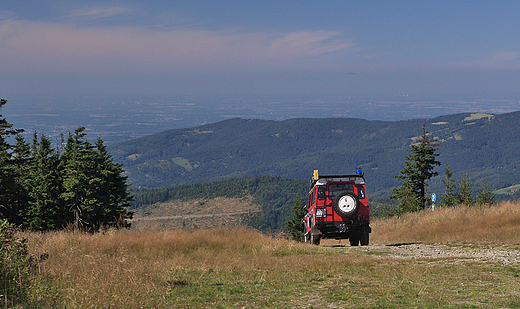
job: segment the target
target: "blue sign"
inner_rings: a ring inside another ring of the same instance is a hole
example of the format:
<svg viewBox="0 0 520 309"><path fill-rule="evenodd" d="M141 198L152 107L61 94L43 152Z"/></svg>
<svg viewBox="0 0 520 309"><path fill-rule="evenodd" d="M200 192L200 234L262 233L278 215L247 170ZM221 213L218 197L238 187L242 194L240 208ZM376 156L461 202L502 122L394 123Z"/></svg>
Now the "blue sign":
<svg viewBox="0 0 520 309"><path fill-rule="evenodd" d="M431 199L432 203L436 203L436 195L434 192L431 197Z"/></svg>

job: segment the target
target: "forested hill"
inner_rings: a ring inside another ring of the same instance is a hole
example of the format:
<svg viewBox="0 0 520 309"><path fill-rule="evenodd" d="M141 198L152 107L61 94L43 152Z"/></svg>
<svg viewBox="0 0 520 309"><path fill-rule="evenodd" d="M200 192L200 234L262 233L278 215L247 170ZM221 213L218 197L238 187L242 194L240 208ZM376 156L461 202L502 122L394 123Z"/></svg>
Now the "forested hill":
<svg viewBox="0 0 520 309"><path fill-rule="evenodd" d="M310 181L289 179L276 176L263 176L251 176L239 178L232 178L215 182L208 182L165 188L160 188L145 190L136 190L132 192L134 196L133 208L139 212L146 212L148 207L156 207L158 203L170 202L178 200L192 200L196 199L209 200L221 197L240 199L251 196L253 202L260 205L261 211L253 214L249 214L245 220L246 224L262 231L270 233L284 229L286 220L291 216L291 207L293 203L306 200L310 185ZM222 209L223 212L230 209Z"/></svg>
<svg viewBox="0 0 520 309"><path fill-rule="evenodd" d="M497 188L505 187L520 182L520 112L499 115L463 114L443 116L432 119L417 119L393 122L343 118L317 119L295 119L280 121L233 119L192 128L172 130L110 146L110 150L116 162L123 164L134 187L153 188L219 180L235 177L266 174L298 179L309 179L314 169L319 169L322 174L352 173L359 167L363 168L368 182L369 193L382 196L400 184L394 178L404 166L404 158L409 154L410 146L421 132L422 125L442 142L439 159L443 165L437 170L441 176L447 164L454 173L455 182L466 175L476 185L487 175L488 183ZM441 188L440 176L430 182L432 190Z"/></svg>

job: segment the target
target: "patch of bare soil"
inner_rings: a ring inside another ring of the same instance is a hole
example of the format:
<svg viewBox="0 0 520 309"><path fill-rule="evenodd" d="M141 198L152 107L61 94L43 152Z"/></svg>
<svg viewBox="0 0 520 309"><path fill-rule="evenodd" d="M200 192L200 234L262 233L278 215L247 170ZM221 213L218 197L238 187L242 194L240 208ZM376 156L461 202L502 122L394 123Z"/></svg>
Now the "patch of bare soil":
<svg viewBox="0 0 520 309"><path fill-rule="evenodd" d="M198 215L204 215L228 213L232 213L253 211L259 211L261 207L252 201L252 197L248 196L243 198L233 198L219 197L208 199L198 199L185 201L181 200L173 202L159 203L141 208L135 211L134 219L139 219L153 217L168 217L175 216Z"/></svg>
<svg viewBox="0 0 520 309"><path fill-rule="evenodd" d="M252 197L247 197L241 198L230 198L220 197L209 199L201 199L160 203L145 207L136 211L132 220L128 220L132 223L132 229L139 230L165 230L182 229L205 228L203 229L243 225L245 220L253 214L260 211L261 207L252 201Z"/></svg>

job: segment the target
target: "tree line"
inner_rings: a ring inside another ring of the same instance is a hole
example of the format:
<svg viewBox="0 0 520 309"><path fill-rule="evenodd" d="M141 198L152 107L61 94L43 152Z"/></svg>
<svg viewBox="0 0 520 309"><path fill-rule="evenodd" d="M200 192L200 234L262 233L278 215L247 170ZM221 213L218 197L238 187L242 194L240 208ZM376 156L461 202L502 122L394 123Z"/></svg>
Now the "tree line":
<svg viewBox="0 0 520 309"><path fill-rule="evenodd" d="M436 201L429 200L427 191L428 181L439 173L433 170L438 166L441 166L441 162L436 159L439 154L437 151L440 145L437 138L425 130L425 126L423 124L422 132L416 143L411 146L410 154L405 159L405 166L396 177L401 181L401 186L393 189L390 198L398 201L397 208L386 213L398 215L407 212L417 211L425 208ZM469 206L494 204L496 199L487 181L487 176L483 179L481 188L474 199L472 189L472 184L468 177L464 177L458 185L452 179L453 173L447 165L445 172L445 179L442 180L445 190L441 197L439 205L446 207L460 205L465 205Z"/></svg>
<svg viewBox="0 0 520 309"><path fill-rule="evenodd" d="M66 137L62 135L57 147L53 149L52 142L43 134L34 133L32 143L27 142L21 134L23 130L15 128L0 115L0 218L24 229L39 231L60 229L70 226L83 230L94 232L105 226L128 226L127 220L133 215L125 209L130 205L131 197L122 165L114 163L101 138L93 144L86 139L85 127L80 127ZM0 103L0 109L8 102L2 99Z"/></svg>

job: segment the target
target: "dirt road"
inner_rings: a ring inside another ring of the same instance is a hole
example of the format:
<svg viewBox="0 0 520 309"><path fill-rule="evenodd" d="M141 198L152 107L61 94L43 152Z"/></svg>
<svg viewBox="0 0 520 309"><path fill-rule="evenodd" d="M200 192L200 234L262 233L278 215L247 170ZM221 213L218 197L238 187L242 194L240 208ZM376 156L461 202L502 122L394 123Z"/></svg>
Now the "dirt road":
<svg viewBox="0 0 520 309"><path fill-rule="evenodd" d="M347 250L355 250L376 256L396 258L401 259L423 259L442 258L465 259L484 261L492 261L499 262L505 265L511 265L520 264L520 250L515 248L503 246L490 246L459 244L448 244L450 245L438 244L404 243L406 244L389 244L387 245L377 244L364 247L350 247L346 246Z"/></svg>

